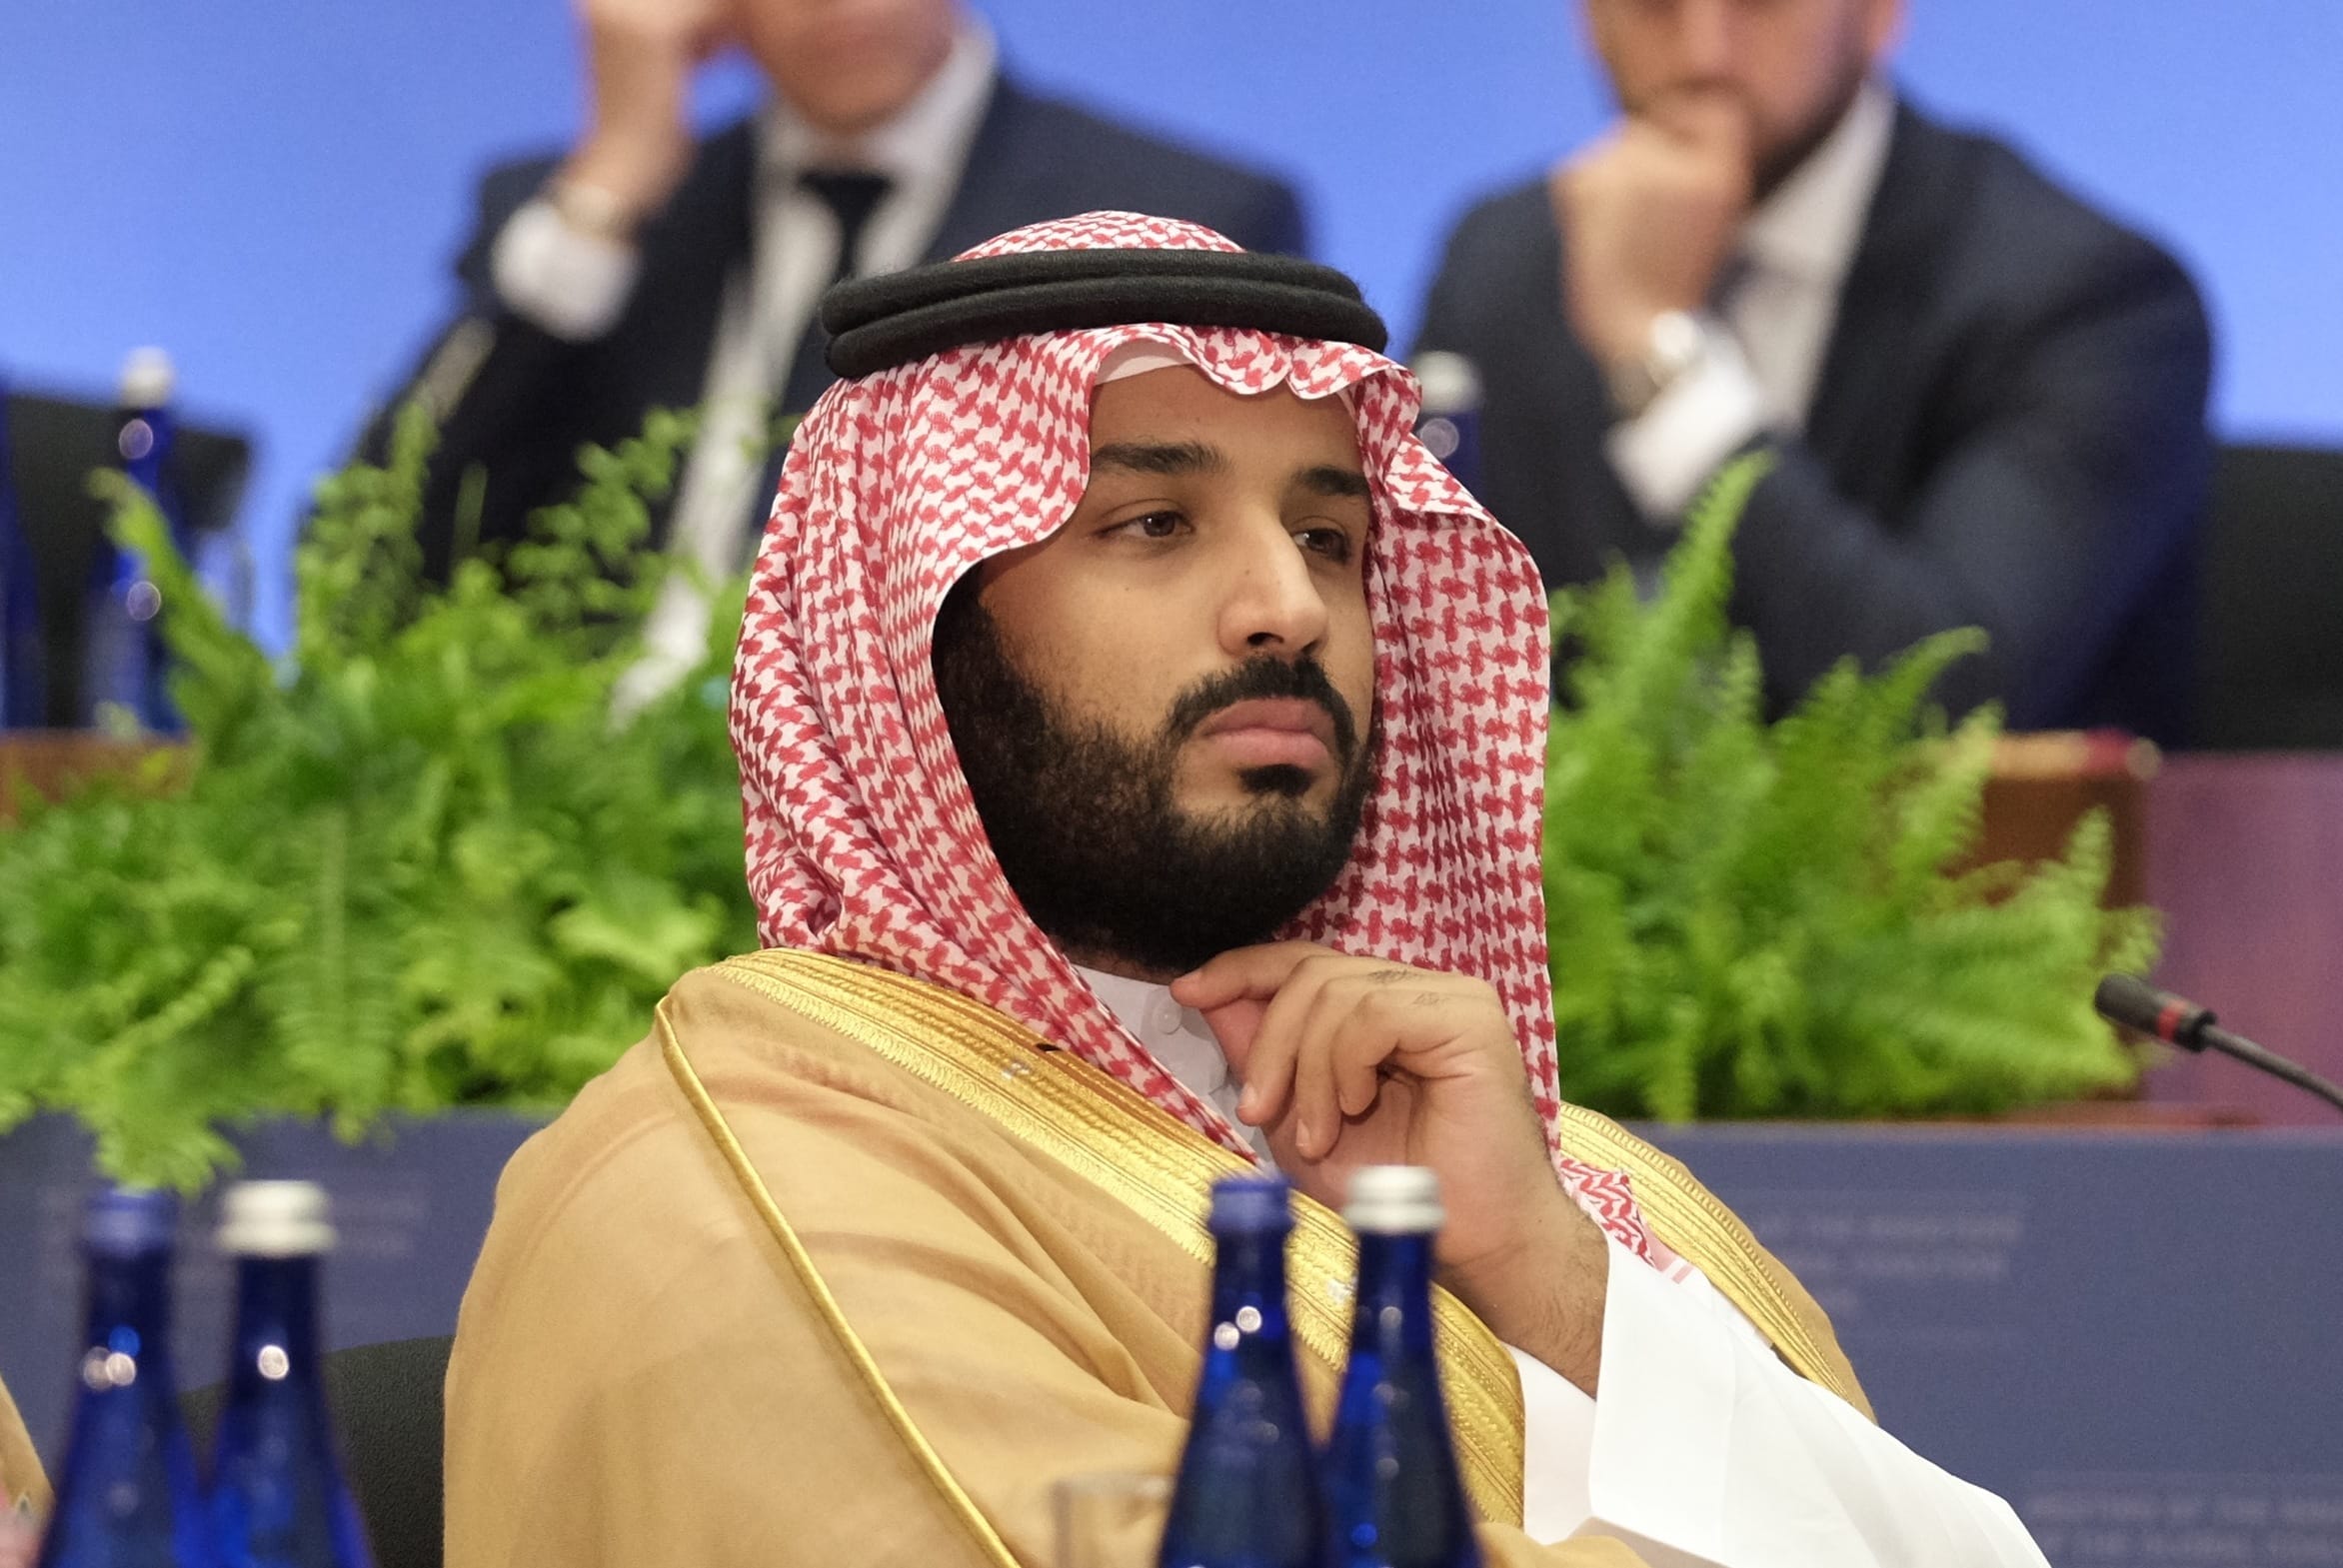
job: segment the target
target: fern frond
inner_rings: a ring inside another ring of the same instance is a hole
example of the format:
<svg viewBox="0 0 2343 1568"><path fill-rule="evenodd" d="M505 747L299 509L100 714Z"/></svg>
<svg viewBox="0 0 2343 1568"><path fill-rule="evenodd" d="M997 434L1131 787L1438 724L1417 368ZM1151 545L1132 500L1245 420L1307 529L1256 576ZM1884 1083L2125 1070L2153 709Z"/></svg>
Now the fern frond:
<svg viewBox="0 0 2343 1568"><path fill-rule="evenodd" d="M1826 673L1778 723L1765 723L1755 648L1726 625L1732 527L1764 470L1730 470L1696 511L1651 603L1639 603L1624 567L1597 586L1555 596L1570 663L1549 734L1544 868L1555 1015L1564 1094L1623 1116L1904 1115L1981 1110L2120 1087L2137 1068L2087 1006L2092 980L2115 960L2144 967L2157 937L2151 911L2101 909L2109 848L2104 823L2087 818L2053 865L1960 870L1977 840L1998 716L1987 707L1948 730L1926 701L1945 668L1983 647L1973 631L1933 636L1870 676L1849 659Z"/></svg>
<svg viewBox="0 0 2343 1568"><path fill-rule="evenodd" d="M403 411L386 465L354 465L326 483L296 557L296 667L289 679L205 603L142 494L103 480L121 538L154 565L193 758L152 762L173 777L114 779L26 811L0 842L0 1128L42 1109L72 1112L95 1133L101 1164L115 1176L193 1187L235 1158L226 1130L258 1114L323 1115L355 1137L383 1111L473 1103L556 1105L640 1036L651 1007L676 973L756 942L741 864L738 783L722 703L679 692L614 726L610 701L664 567L644 550L648 502L666 494L690 421L669 416L592 463L587 495L534 519L531 538L501 564L466 554L443 590L424 583L414 536L434 434L427 412ZM705 667L725 667L746 585L733 585Z"/></svg>

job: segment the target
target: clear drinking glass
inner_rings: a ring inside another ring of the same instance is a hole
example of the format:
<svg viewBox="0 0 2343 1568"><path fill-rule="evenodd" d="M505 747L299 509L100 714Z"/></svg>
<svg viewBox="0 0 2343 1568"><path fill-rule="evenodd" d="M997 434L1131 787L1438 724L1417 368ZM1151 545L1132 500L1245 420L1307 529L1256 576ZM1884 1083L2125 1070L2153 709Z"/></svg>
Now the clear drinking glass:
<svg viewBox="0 0 2343 1568"><path fill-rule="evenodd" d="M1052 1487L1056 1529L1056 1568L1156 1568L1172 1484L1171 1477L1133 1472L1106 1472L1064 1477Z"/></svg>

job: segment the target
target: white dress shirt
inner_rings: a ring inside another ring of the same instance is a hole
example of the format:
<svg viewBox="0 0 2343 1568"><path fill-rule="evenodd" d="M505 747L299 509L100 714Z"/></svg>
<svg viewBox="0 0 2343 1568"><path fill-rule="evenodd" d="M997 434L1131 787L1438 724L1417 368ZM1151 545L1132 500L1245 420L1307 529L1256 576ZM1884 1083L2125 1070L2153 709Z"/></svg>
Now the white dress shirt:
<svg viewBox="0 0 2343 1568"><path fill-rule="evenodd" d="M1701 361L1670 384L1637 418L1619 423L1607 434L1607 453L1625 489L1648 521L1672 528L1718 466L1761 432L1802 433L1837 315L1840 292L1854 258L1892 139L1896 101L1884 83L1868 80L1834 130L1745 222L1728 276L1732 282L1713 312L1723 330Z"/></svg>
<svg viewBox="0 0 2343 1568"><path fill-rule="evenodd" d="M854 170L886 175L892 184L859 239L857 274L892 272L919 262L943 224L998 77L997 44L988 26L966 12L953 48L934 78L893 118L854 139L828 135L776 98L759 120L759 167L751 262L727 281L702 398L702 424L679 481L669 547L694 570L672 575L646 623L646 657L622 682L617 701L623 714L652 699L694 668L706 651L711 611L702 585L728 580L751 555L764 463L761 455L769 411L838 261L841 236L833 210L798 182L808 170ZM556 336L586 342L612 329L625 309L639 272L634 248L579 232L542 198L520 208L495 240L490 261L496 290L510 308Z"/></svg>
<svg viewBox="0 0 2343 1568"><path fill-rule="evenodd" d="M1799 1376L1776 1356L1758 1329L1696 1269L1684 1263L1665 1276L1612 1241L1604 1311L1598 1400L1532 1357L1508 1345L1520 1377L1525 1412L1524 1529L1547 1544L1579 1536L1616 1536L1661 1568L2048 1568L2009 1505L1922 1459L1826 1389ZM1231 1119L1240 1088L1204 1018L1173 1000L1167 986L1081 969L1097 996L1168 1071ZM1274 1167L1258 1129L1243 1129L1264 1162Z"/></svg>

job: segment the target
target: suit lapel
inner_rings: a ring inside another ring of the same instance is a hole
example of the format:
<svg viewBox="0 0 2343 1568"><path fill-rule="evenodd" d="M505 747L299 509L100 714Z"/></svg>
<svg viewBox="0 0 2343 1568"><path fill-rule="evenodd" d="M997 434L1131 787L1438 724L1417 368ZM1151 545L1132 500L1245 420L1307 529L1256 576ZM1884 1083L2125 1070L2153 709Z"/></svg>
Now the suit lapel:
<svg viewBox="0 0 2343 1568"><path fill-rule="evenodd" d="M703 142L681 186L662 213L647 225L642 237L642 274L628 315L601 351L607 358L609 396L585 439L613 443L639 434L646 409L694 409L703 402L727 280L746 268L752 253L752 208L758 164L754 119L744 119ZM650 506L653 541L666 542L683 476L680 463L673 490Z"/></svg>
<svg viewBox="0 0 2343 1568"><path fill-rule="evenodd" d="M1892 396L1892 386L1907 384L1921 326L1936 300L1922 282L1943 272L1935 263L1948 231L1968 206L1957 139L1899 104L1889 153L1840 302L1806 430L1806 441L1835 474L1866 479L1851 498L1877 503L1887 498L1867 493L1902 466L1896 428L1907 416L1911 396Z"/></svg>
<svg viewBox="0 0 2343 1568"><path fill-rule="evenodd" d="M1519 455L1502 467L1523 474L1553 472L1557 486L1549 494L1488 495L1501 523L1513 512L1521 519L1568 519L1568 526L1544 530L1529 542L1549 588L1601 580L1615 556L1643 562L1663 550L1670 537L1647 524L1624 488L1606 452L1605 437L1613 418L1605 377L1567 321L1564 304L1564 239L1542 178L1512 195L1514 242L1523 258L1503 297L1519 296L1505 359L1526 385L1513 416L1493 409L1483 417L1483 441L1492 452L1500 446Z"/></svg>
<svg viewBox="0 0 2343 1568"><path fill-rule="evenodd" d="M694 407L702 399L726 282L750 260L753 248L752 205L757 173L755 121L745 118L708 139L669 206L643 236L644 281L636 296L647 303L634 334L642 372L639 384L650 407Z"/></svg>
<svg viewBox="0 0 2343 1568"><path fill-rule="evenodd" d="M1029 118L1025 96L1003 75L996 76L990 99L971 144L964 170L923 262L941 262L1030 220L1024 215L1040 209L1024 192L1053 162L1045 150L1024 149Z"/></svg>

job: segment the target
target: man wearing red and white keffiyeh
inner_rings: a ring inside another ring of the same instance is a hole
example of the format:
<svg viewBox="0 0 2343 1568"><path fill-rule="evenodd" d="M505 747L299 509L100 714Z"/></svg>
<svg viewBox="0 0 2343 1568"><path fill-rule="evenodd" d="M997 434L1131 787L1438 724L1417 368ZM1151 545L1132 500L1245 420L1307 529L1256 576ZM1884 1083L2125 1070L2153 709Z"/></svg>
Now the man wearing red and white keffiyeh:
<svg viewBox="0 0 2343 1568"><path fill-rule="evenodd" d="M1234 1108L1303 1189L1337 1206L1350 1169L1404 1158L1441 1167L1455 1216L1442 1241L1452 1265L1520 1257L1531 1234L1570 1240L1571 1303L1522 1302L1571 1336L1552 1360L1589 1389L1598 1353L1604 1252L1595 1229L1570 1220L1538 1149L1614 1238L1646 1258L1654 1246L1622 1181L1560 1156L1538 858L1546 651L1542 597L1528 559L1409 433L1416 394L1404 370L1366 348L1229 329L1116 326L975 344L841 386L798 431L753 584L737 668L734 726L746 788L750 870L767 945L814 948L881 963L969 994L1068 1046L1206 1134L1251 1153ZM1118 978L1160 983L1206 1020L1252 1098L1221 1106L1142 1044L1101 993ZM972 255L1080 248L1231 247L1207 230L1126 215L1100 214L1009 234Z"/></svg>
<svg viewBox="0 0 2343 1568"><path fill-rule="evenodd" d="M1529 1528L1549 1539L1587 1524L1696 1560L1757 1561L1792 1540L1803 1562L2039 1560L2004 1506L1924 1464L1769 1356L1749 1323L1645 1226L1625 1177L1568 1157L1560 1140L1538 856L1548 651L1541 589L1527 555L1412 437L1413 379L1369 348L1246 329L1128 324L1031 334L957 347L838 386L797 434L756 573L737 665L733 730L744 773L751 880L767 944L850 956L958 990L1071 1049L1206 1135L1273 1163L1303 1191L1334 1204L1360 1164L1403 1161L1435 1167L1447 1198L1444 1277L1522 1362L1530 1405ZM1734 1472L1712 1478L1740 1506L1758 1468L1782 1505L1733 1519L1693 1481L1673 1506L1635 1495L1636 1449L1682 1443L1658 1411L1732 1435ZM963 259L1085 249L1234 249L1207 230L1130 215L1096 214L1007 234ZM1924 1531L1882 1505L1882 1453L1935 1489ZM1853 1448L1850 1500L1815 1514ZM1658 1426L1609 1414L1641 1404Z"/></svg>
<svg viewBox="0 0 2343 1568"><path fill-rule="evenodd" d="M1484 1561L1518 1566L2040 1564L2015 1516L1880 1433L1819 1309L1712 1196L1625 1132L1558 1101L1538 862L1547 661L1543 595L1526 555L1414 440L1417 391L1348 280L1173 222L1106 212L1014 232L953 263L842 288L824 308L840 373L793 441L749 599L733 690L751 880L767 948L680 979L649 1035L510 1161L469 1291L447 1380L446 1556L451 1568L799 1562L1031 1565L1052 1560L1053 1486L1083 1473L1168 1471L1185 1440L1210 1258L1202 1214L1211 1179L1260 1161L1331 1204L1365 1163L1430 1165L1444 1200L1442 1372ZM1303 1205L1290 1296L1304 1384L1331 1398L1351 1281L1337 1221Z"/></svg>

